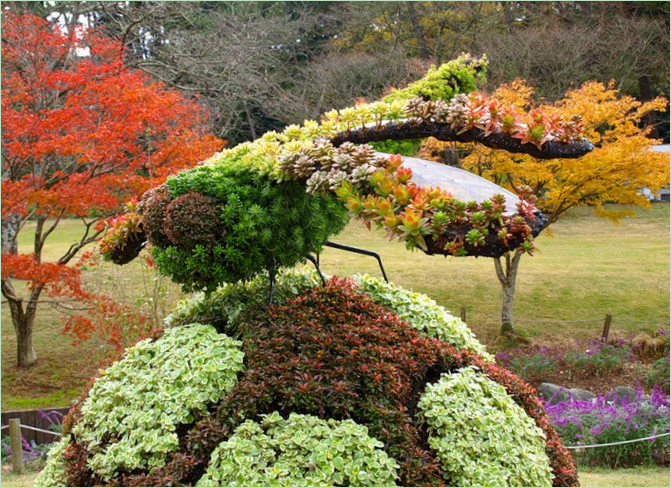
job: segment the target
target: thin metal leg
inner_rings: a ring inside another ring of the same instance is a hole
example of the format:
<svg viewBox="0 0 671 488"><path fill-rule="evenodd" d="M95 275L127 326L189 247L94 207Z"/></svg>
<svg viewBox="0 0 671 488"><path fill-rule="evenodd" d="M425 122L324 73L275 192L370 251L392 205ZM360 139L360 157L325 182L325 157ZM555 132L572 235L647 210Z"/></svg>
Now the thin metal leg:
<svg viewBox="0 0 671 488"><path fill-rule="evenodd" d="M379 254L373 251L363 249L355 247L342 244L335 243L328 241L323 245L338 249L364 255L371 256L376 258L379 264L384 280L388 283L389 281L385 271Z"/></svg>
<svg viewBox="0 0 671 488"><path fill-rule="evenodd" d="M276 271L275 269L271 269L270 271L269 269L270 285L270 289L269 304L271 304L272 306L274 295L275 286L276 280Z"/></svg>
<svg viewBox="0 0 671 488"><path fill-rule="evenodd" d="M309 254L306 254L306 258L311 261L314 265L322 281L323 285L326 285L326 281L320 269L318 259L317 259L313 256Z"/></svg>

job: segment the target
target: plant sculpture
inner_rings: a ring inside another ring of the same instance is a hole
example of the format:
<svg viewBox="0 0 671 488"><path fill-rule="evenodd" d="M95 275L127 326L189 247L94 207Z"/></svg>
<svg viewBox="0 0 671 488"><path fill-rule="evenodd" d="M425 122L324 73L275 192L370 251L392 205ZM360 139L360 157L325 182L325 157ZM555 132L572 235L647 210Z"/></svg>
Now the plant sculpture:
<svg viewBox="0 0 671 488"><path fill-rule="evenodd" d="M143 232L127 233L128 238L119 240L114 232L107 234L102 253L121 265L137 254L148 238L159 269L189 290L203 289L210 292L223 283L249 279L265 269L273 276L281 266L290 266L319 250L329 237L343 229L347 214L386 229L390 238L397 238L429 254L489 256L494 258L516 248L533 253L534 229L542 227L538 215L534 214L533 195L524 193L514 217L504 217L506 210L503 199L496 195L484 202L465 202L454 199L444 188L420 188L412 182L412 172L402 166L400 156L378 156L368 142L433 137L445 141L477 142L494 147L544 158L578 157L590 151L593 145L581 137L580 117L565 120L534 111L523 120L518 112L474 91L484 79L485 60L464 56L433 70L423 79L402 90L397 90L381 101L326 113L322 122L306 121L303 126L289 126L282 133L270 132L254 141L220 152L196 168L169 178L164 186L145 195L138 208Z"/></svg>
<svg viewBox="0 0 671 488"><path fill-rule="evenodd" d="M525 123L478 95L461 96L457 91L474 91L485 62L465 57L430 72L427 78L376 103L326 114L323 123L308 122L219 153L197 168L169 178L165 185L145 194L133 213L118 220L102 251L116 262L130 261L148 239L159 268L189 289L206 291L185 302L168 319L166 333L139 343L91 384L67 417L63 438L53 450L37 484L47 486L579 486L573 460L560 441L534 389L495 363L465 324L427 297L367 276L321 282L316 273L289 268L322 245L345 225L347 214L387 229L390 236L429 253L491 255L516 246L531 251L536 218L530 198L521 200L517 215L509 217L499 197L483 202L458 202L442 189L417 187L397 156L381 157L368 145L369 141L427 136L474 140L538 154L579 156L591 147L578 137L579 121L548 120L536 113ZM274 305L266 302L270 290L275 290Z"/></svg>

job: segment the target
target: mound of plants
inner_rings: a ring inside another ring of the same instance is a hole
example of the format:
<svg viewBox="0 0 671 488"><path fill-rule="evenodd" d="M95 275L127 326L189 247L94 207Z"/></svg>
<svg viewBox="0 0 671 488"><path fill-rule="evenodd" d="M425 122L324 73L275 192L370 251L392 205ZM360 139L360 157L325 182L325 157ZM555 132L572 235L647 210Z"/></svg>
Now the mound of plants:
<svg viewBox="0 0 671 488"><path fill-rule="evenodd" d="M48 464L37 480L39 486L406 486L578 486L575 467L533 389L511 373L495 364L464 324L428 298L363 275L353 279L333 278L321 286L315 273L292 271L278 275L275 305L267 305L268 279L224 286L220 291L180 304L163 335L139 343L95 380L64 421L64 439L51 450Z"/></svg>

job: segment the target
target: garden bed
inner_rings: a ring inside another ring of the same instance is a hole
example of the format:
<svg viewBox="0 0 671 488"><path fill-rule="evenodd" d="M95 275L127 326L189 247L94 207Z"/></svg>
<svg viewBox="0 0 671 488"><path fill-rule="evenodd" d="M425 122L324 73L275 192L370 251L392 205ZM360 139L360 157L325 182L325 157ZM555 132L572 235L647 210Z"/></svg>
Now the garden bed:
<svg viewBox="0 0 671 488"><path fill-rule="evenodd" d="M619 386L625 386L650 392L655 384L666 385L665 392L669 391L668 376L660 375L665 368L654 364L668 354L668 331L662 330L644 338L640 337L616 338L605 342L597 340L568 342L564 344L537 342L523 345L514 349L502 349L496 354L497 362L507 367L536 388L543 383L552 383L568 389L578 388L604 395L609 393Z"/></svg>

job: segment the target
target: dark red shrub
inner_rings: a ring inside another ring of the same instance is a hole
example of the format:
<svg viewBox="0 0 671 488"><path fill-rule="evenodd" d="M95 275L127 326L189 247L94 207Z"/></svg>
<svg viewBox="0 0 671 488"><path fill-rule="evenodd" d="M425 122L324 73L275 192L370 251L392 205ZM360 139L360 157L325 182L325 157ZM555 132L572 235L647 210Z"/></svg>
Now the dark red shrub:
<svg viewBox="0 0 671 488"><path fill-rule="evenodd" d="M143 229L147 235L151 243L158 246L166 247L170 245L170 242L164 233L163 228L163 223L165 215L165 211L171 200L171 196L169 191L165 185L160 185L144 194L138 206L138 211L142 217Z"/></svg>
<svg viewBox="0 0 671 488"><path fill-rule="evenodd" d="M173 199L165 210L164 225L163 229L166 236L173 245L186 249L191 249L200 244L206 248L214 246L225 234L220 217L221 207L215 198L197 193L190 192Z"/></svg>
<svg viewBox="0 0 671 488"><path fill-rule="evenodd" d="M218 413L221 423L235 423L243 410L247 419L277 410L285 416L292 412L337 419L350 418L368 427L372 436L382 441L388 454L394 457L401 468L399 472L401 484L423 486L445 484L438 462L426 443L426 435L418 426L413 417L420 391L430 378L435 379L442 368L440 348L437 342L423 337L395 315L355 290L350 280L332 279L328 283L281 305L259 308L250 314L241 329L244 346L247 370L233 390L225 397Z"/></svg>

